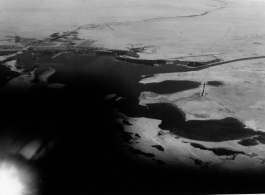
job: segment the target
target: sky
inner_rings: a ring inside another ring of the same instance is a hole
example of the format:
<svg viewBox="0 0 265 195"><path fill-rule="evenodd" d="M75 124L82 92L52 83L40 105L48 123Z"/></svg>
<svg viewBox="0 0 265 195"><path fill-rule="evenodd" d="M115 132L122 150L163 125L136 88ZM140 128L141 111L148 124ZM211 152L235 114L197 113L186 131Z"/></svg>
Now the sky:
<svg viewBox="0 0 265 195"><path fill-rule="evenodd" d="M33 9L37 10L42 9L72 9L79 8L85 5L89 0L7 0L0 0L0 8L3 9L13 10L22 9ZM91 2L96 2L92 0Z"/></svg>
<svg viewBox="0 0 265 195"><path fill-rule="evenodd" d="M4 36L18 34L22 36L31 37L43 38L54 32L60 32L72 30L74 25L79 26L94 23L101 23L132 20L136 20L143 15L147 14L146 19L153 16L154 14L148 12L148 8L152 5L157 4L156 9L161 10L161 1L163 5L174 0L95 0L0 0L0 38ZM162 9L168 9L168 7ZM156 10L154 10L156 16Z"/></svg>
<svg viewBox="0 0 265 195"><path fill-rule="evenodd" d="M61 32L69 30L73 30L72 25L82 25L96 21L96 22L100 19L97 14L98 10L99 2L103 2L107 0L103 0L35 0L0 0L0 39L8 35L14 35L15 33L25 37L31 37L42 38L46 37L50 34L56 32Z"/></svg>

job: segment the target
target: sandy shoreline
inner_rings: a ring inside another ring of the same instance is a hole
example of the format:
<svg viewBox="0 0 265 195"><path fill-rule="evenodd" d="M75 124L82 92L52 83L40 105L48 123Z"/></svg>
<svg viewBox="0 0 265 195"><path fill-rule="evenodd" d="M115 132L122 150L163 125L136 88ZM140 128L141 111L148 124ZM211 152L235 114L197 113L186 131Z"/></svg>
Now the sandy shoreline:
<svg viewBox="0 0 265 195"><path fill-rule="evenodd" d="M255 146L251 148L238 145L237 140L222 142L206 142L190 140L185 138L182 138L168 131L157 128L160 123L159 120L144 118L129 118L122 114L121 115L122 117L117 121L123 125L125 132L129 133L134 138L128 143L124 143L126 147L136 149L148 154L153 154L155 157L146 157L143 155L130 154L139 160L150 163L157 166L165 167L189 167L190 170L198 170L203 172L212 171L223 172L223 174L228 173L231 171L236 172L241 170L247 170L253 173L257 173L260 171L265 169L265 166L262 161L265 157L263 151L262 146ZM244 151L246 155L242 155L240 154L232 156L218 156L209 151L201 150L193 147L188 143L198 143L210 148L226 148L237 151ZM197 159L201 162L200 166L196 166L193 159ZM131 125L124 125L121 120L127 120ZM161 150L153 146L158 146L162 148Z"/></svg>
<svg viewBox="0 0 265 195"><path fill-rule="evenodd" d="M0 91L7 93L5 92L12 92L18 93L28 91L35 85L31 82L34 80L35 76L34 77L35 70L33 70L33 71L25 73L11 80L2 88L1 87Z"/></svg>
<svg viewBox="0 0 265 195"><path fill-rule="evenodd" d="M243 122L246 126L249 126L257 130L265 131L265 124L263 117L265 114L265 108L262 102L265 97L265 92L260 89L265 87L264 78L265 69L263 60L262 59L246 62L237 62L230 64L210 68L198 71L195 71L176 73L158 74L153 77L142 79L139 83L156 83L168 80L172 80L181 81L185 80L189 81L204 82L217 81L223 84L219 86L211 86L206 84L203 98L200 95L200 88L172 94L164 95L158 95L155 97L148 97L148 93L143 93L145 98L141 98L141 103L167 101L175 104L187 114L187 119L205 120L199 117L200 115L205 117L205 119L219 119L227 117L233 117L238 119Z"/></svg>

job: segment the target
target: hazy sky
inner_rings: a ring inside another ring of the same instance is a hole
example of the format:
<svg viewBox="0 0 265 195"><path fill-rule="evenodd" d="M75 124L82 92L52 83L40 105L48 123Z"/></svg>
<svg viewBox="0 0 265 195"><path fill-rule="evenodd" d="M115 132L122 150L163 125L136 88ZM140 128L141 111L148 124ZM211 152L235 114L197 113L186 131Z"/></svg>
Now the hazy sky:
<svg viewBox="0 0 265 195"><path fill-rule="evenodd" d="M16 33L26 37L37 37L42 38L47 36L53 32L64 31L68 29L71 30L71 26L75 24L78 25L85 24L90 21L91 15L89 11L91 9L91 5L96 4L95 0L90 1L88 0L0 0L0 39L5 36L9 35L13 35Z"/></svg>
<svg viewBox="0 0 265 195"><path fill-rule="evenodd" d="M180 14L188 8L181 4L182 0L0 0L0 37L17 33L21 35L21 36L40 37L46 36L54 32L60 32L74 29L74 25L79 26L92 23L121 22L126 21L136 21L165 16L174 16ZM199 0L184 0L190 2L199 2ZM210 0L203 0L206 1L213 2ZM187 11L183 14L189 14Z"/></svg>
<svg viewBox="0 0 265 195"><path fill-rule="evenodd" d="M120 22L127 21L135 21L157 17L170 15L169 16L180 14L176 11L180 5L175 2L182 2L175 0L0 0L0 36L13 35L16 33L28 37L45 37L52 33L75 29L74 25L79 26L92 23ZM188 0L191 1L198 1L196 0Z"/></svg>
<svg viewBox="0 0 265 195"><path fill-rule="evenodd" d="M89 0L0 0L0 8L3 9L15 10L18 9L59 9L57 8L66 9L71 9L80 8L86 4ZM96 2L93 0L89 2L91 3Z"/></svg>

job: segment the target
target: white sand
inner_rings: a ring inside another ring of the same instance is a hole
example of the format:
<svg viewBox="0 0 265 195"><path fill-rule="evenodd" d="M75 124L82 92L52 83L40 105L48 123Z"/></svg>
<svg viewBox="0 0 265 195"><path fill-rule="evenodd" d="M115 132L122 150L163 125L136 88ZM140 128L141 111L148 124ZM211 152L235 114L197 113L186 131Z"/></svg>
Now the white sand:
<svg viewBox="0 0 265 195"><path fill-rule="evenodd" d="M24 72L23 71L23 69L17 69L16 64L17 66L17 60L11 60L13 61L9 61L4 64L4 65L8 67L13 71L20 73Z"/></svg>

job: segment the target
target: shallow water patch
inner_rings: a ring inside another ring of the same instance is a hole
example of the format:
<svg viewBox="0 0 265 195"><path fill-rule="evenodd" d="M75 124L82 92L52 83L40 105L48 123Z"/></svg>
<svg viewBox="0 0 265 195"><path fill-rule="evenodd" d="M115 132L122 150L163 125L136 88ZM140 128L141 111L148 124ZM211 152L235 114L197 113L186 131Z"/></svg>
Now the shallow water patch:
<svg viewBox="0 0 265 195"><path fill-rule="evenodd" d="M222 82L218 81L207 81L207 85L215 86L216 87L221 86L224 84Z"/></svg>
<svg viewBox="0 0 265 195"><path fill-rule="evenodd" d="M189 144L195 148L197 148L203 150L207 150L213 152L215 155L220 156L227 156L241 154L245 154L245 153L241 151L237 151L225 148L208 148L200 144L195 143L191 143Z"/></svg>

